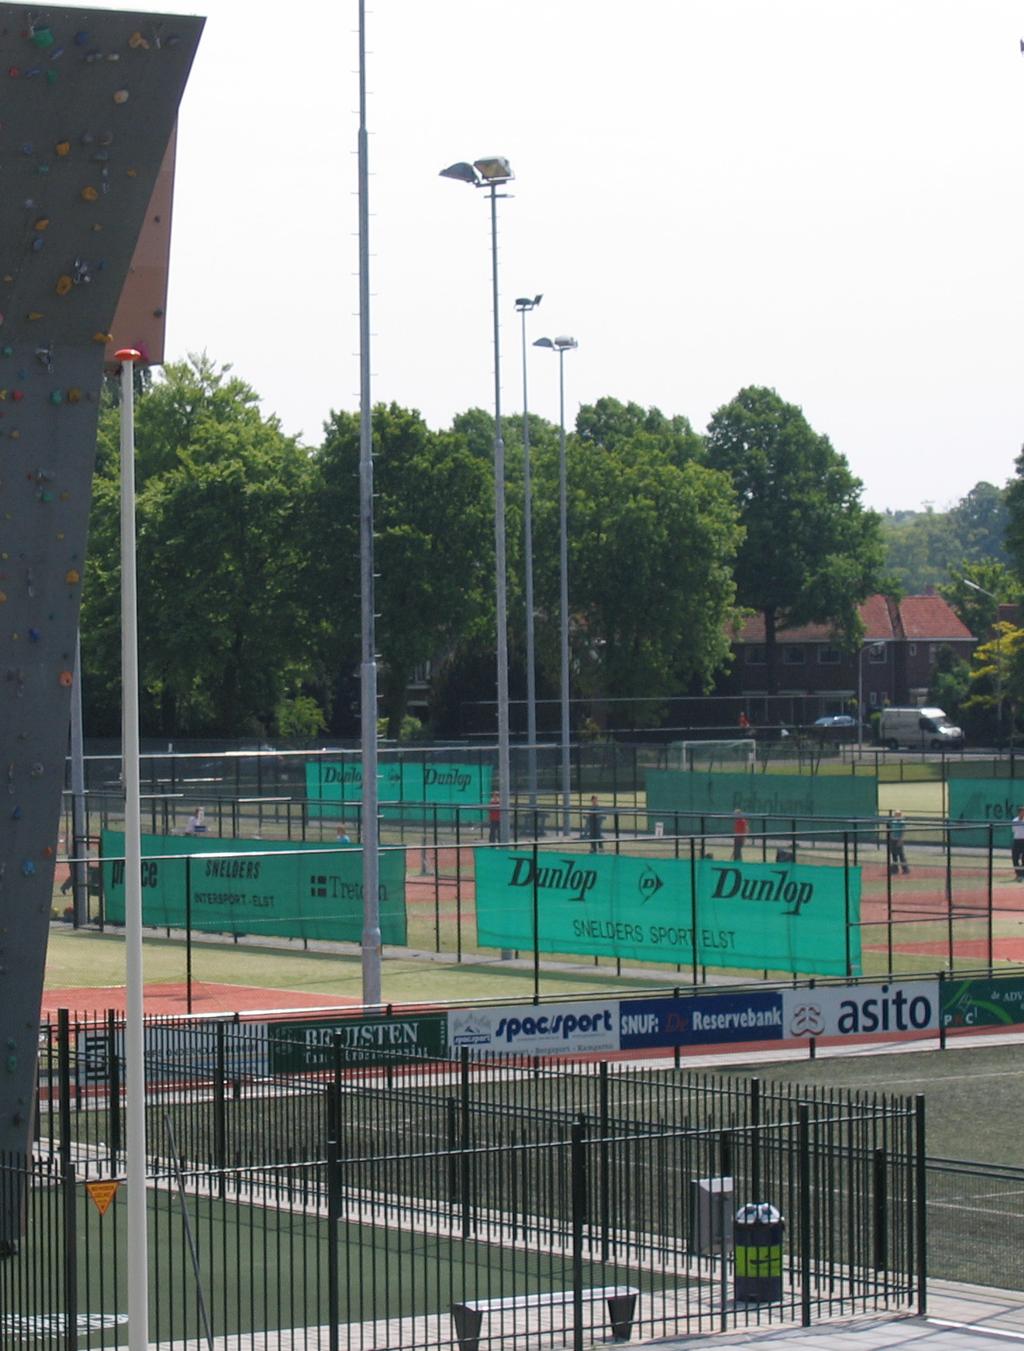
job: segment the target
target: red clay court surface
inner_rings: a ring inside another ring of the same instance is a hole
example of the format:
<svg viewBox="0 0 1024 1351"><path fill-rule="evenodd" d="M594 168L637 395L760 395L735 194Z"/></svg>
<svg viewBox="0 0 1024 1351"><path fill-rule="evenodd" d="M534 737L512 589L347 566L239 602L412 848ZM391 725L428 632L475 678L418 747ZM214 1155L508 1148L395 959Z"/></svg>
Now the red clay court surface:
<svg viewBox="0 0 1024 1351"><path fill-rule="evenodd" d="M192 981L192 1014L242 1013L252 1011L330 1009L350 1009L362 1002L352 997L322 995L308 992ZM60 1007L83 1015L125 1010L126 987L77 987L43 991L42 1016L53 1016ZM144 992L144 1013L160 1015L183 1015L188 1013L188 989L185 982L146 985Z"/></svg>

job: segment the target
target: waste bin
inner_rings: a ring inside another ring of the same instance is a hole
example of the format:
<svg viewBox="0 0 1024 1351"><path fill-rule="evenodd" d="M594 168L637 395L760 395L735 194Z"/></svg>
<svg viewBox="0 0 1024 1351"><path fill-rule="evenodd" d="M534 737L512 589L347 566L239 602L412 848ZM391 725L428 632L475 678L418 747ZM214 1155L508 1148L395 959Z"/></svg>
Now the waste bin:
<svg viewBox="0 0 1024 1351"><path fill-rule="evenodd" d="M785 1225L780 1212L768 1202L746 1204L737 1210L734 1221L735 1299L739 1302L761 1303L779 1301L782 1297L782 1266L783 1242Z"/></svg>

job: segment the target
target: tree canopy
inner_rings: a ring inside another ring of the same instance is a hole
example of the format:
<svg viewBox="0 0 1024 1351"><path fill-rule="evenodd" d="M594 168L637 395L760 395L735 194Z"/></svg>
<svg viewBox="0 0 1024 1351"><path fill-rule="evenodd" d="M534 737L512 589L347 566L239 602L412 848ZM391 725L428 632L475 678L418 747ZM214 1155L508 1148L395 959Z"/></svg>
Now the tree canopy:
<svg viewBox="0 0 1024 1351"><path fill-rule="evenodd" d="M862 485L826 437L813 431L798 407L784 402L774 390L749 386L713 415L707 434L707 464L730 475L738 497L745 536L738 555L735 575L739 602L764 615L769 693L778 689L775 637L779 628L809 622L829 623L852 640L858 638L858 604L880 584L882 555L877 514L865 509L860 500Z"/></svg>

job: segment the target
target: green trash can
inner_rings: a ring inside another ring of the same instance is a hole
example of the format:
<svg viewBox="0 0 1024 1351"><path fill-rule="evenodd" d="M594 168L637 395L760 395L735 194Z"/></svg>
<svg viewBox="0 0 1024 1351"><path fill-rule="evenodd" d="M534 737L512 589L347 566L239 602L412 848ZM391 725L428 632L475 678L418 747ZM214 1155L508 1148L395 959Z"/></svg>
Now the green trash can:
<svg viewBox="0 0 1024 1351"><path fill-rule="evenodd" d="M737 1210L734 1220L734 1295L737 1302L759 1303L776 1302L782 1300L783 1246L785 1224L779 1211L768 1202L746 1204Z"/></svg>

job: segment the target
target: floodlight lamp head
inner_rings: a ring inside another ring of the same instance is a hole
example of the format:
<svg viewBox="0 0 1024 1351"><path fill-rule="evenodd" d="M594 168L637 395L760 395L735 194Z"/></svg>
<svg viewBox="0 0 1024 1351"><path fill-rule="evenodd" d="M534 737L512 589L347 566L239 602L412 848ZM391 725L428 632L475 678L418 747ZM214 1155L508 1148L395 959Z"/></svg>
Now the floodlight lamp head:
<svg viewBox="0 0 1024 1351"><path fill-rule="evenodd" d="M542 337L534 341L533 345L538 347L547 348L554 348L555 345L551 339L546 337Z"/></svg>
<svg viewBox="0 0 1024 1351"><path fill-rule="evenodd" d="M473 162L473 166L483 183L499 185L514 179L514 174L507 158L495 156L479 159Z"/></svg>
<svg viewBox="0 0 1024 1351"><path fill-rule="evenodd" d="M468 183L475 186L479 186L479 179L476 171L472 165L466 162L457 162L440 171L440 176L449 178Z"/></svg>
<svg viewBox="0 0 1024 1351"><path fill-rule="evenodd" d="M523 313L528 312L539 305L542 299L542 295L538 295L531 299L527 297L516 298L515 307L517 311Z"/></svg>
<svg viewBox="0 0 1024 1351"><path fill-rule="evenodd" d="M578 347L578 343L575 338L567 335L560 335L555 338L552 345L559 351L574 349Z"/></svg>

